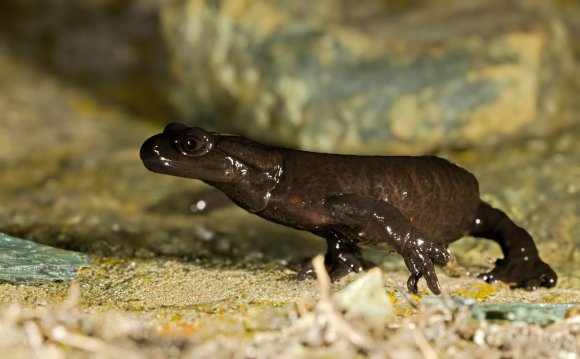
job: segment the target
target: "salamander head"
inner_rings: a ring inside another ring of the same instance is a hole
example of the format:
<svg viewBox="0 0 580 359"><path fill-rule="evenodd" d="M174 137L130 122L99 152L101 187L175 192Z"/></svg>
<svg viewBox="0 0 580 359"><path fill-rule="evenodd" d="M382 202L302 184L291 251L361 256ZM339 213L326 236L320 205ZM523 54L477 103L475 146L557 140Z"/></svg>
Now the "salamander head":
<svg viewBox="0 0 580 359"><path fill-rule="evenodd" d="M218 144L221 136L215 133L209 132L197 127L189 127L183 124L172 123L167 125L162 133L152 136L144 142L140 150L140 157L146 167L151 171L176 176L197 179L211 182L224 183L233 181L235 176L235 159L219 149Z"/></svg>
<svg viewBox="0 0 580 359"><path fill-rule="evenodd" d="M183 124L173 123L167 125L162 133L153 136L144 142L140 151L140 156L145 166L151 171L176 176L197 179L214 185L230 183L240 185L244 183L251 184L257 189L261 183L276 181L275 175L279 170L281 159L278 153L269 147L242 137L209 132L197 127L189 127Z"/></svg>

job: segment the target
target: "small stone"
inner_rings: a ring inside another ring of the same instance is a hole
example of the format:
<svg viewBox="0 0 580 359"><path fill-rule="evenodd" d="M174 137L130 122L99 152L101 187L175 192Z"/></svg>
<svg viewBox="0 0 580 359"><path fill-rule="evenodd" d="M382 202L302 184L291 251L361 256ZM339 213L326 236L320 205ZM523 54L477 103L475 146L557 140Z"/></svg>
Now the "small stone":
<svg viewBox="0 0 580 359"><path fill-rule="evenodd" d="M570 318L578 316L580 316L580 304L571 308L565 313L564 317L566 318Z"/></svg>
<svg viewBox="0 0 580 359"><path fill-rule="evenodd" d="M90 265L87 256L83 254L51 247L0 233L0 280L18 284L37 284L55 281L66 281L74 279L79 267Z"/></svg>
<svg viewBox="0 0 580 359"><path fill-rule="evenodd" d="M488 320L500 320L517 321L543 325L562 320L569 311L577 305L577 303L549 304L537 303L507 303L505 304L490 304L478 306L474 309L473 316L481 320L485 319Z"/></svg>
<svg viewBox="0 0 580 359"><path fill-rule="evenodd" d="M332 300L346 311L346 316L361 317L365 319L373 328L381 328L394 317L393 305L387 296L384 286L380 269L376 268L370 270L355 281L334 295Z"/></svg>

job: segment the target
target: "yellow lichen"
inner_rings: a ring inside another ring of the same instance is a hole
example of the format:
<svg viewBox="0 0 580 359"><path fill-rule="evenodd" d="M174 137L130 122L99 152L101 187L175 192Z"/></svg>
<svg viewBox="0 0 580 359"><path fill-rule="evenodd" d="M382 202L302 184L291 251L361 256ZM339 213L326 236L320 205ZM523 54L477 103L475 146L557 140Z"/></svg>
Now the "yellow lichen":
<svg viewBox="0 0 580 359"><path fill-rule="evenodd" d="M472 298L480 302L496 293L495 287L489 284L485 283L481 283L474 286L466 288L459 288L450 293L453 295Z"/></svg>
<svg viewBox="0 0 580 359"><path fill-rule="evenodd" d="M393 306L396 306L398 302L398 300L395 296L393 292L389 291L388 290L387 295Z"/></svg>

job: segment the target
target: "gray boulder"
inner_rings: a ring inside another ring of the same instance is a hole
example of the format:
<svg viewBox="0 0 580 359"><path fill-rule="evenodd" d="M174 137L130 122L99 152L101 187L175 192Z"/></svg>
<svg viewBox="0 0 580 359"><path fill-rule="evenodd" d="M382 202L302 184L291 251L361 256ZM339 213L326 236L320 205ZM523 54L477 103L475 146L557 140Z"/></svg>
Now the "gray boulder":
<svg viewBox="0 0 580 359"><path fill-rule="evenodd" d="M567 80L572 71L573 59L564 25L548 6L539 2L535 6L503 1L435 4L403 12L394 12L379 1L358 2L335 0L321 2L261 0L253 1L226 0L218 2L205 0L187 0L172 3L162 10L162 24L169 49L171 68L176 84L172 97L181 115L202 126L244 134L260 140L320 151L345 152L423 152L442 147L459 147L487 145L555 130L569 123L565 115Z"/></svg>

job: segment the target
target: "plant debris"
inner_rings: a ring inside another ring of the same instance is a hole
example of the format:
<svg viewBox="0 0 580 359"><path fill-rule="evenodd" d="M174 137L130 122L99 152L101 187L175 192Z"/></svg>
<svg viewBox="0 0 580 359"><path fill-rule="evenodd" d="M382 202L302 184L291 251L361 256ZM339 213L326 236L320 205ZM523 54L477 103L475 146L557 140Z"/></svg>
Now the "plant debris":
<svg viewBox="0 0 580 359"><path fill-rule="evenodd" d="M315 305L305 300L289 306L284 315L290 317L289 325L278 329L254 330L245 335L213 335L209 337L201 330L187 335L164 332L139 320L133 315L124 312L88 313L81 308L79 286L74 282L66 299L61 305L26 308L15 304L0 310L0 346L6 356L54 358L78 357L105 358L206 358L330 357L337 358L368 357L373 358L428 358L451 357L490 358L503 357L576 358L580 348L580 316L572 313L547 325L477 319L473 314L477 306L475 301L444 296L422 301L415 316L397 319L382 283L382 273L377 269L369 271L337 293L331 294L329 280L324 268L322 256L314 260L320 299Z"/></svg>

